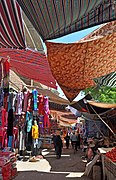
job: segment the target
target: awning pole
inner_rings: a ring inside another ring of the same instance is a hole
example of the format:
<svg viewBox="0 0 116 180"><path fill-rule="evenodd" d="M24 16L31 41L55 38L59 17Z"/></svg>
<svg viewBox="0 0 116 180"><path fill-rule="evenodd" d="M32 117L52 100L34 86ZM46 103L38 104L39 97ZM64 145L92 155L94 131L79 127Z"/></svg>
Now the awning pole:
<svg viewBox="0 0 116 180"><path fill-rule="evenodd" d="M111 128L109 126L101 117L94 109L91 105L90 106L95 113L99 118L100 120L101 118L101 120L108 128L113 134L114 136L115 134Z"/></svg>

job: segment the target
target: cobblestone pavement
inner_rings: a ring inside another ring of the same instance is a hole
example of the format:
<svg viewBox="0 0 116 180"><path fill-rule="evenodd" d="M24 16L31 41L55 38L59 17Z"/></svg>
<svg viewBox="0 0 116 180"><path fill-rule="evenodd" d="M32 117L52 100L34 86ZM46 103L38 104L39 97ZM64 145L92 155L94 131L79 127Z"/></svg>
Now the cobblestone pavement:
<svg viewBox="0 0 116 180"><path fill-rule="evenodd" d="M18 176L16 176L15 180L37 180L71 180L75 179L86 180L90 180L90 179L83 175L85 168L86 164L83 162L82 161L81 156L85 155L84 154L81 150L79 150L74 154L73 150L70 148L71 149L66 149L64 148L63 150L61 159L56 159L55 154L53 150L49 151L50 150L45 150L43 153L45 162L40 160L37 165L38 169L36 169L34 170L33 166L35 165L32 162L32 169L31 171L29 167L29 171L27 171L28 167L28 164L26 166L27 169L23 171L23 168L22 171L18 172ZM48 169L48 165L49 163L49 167ZM45 170L40 170L43 169ZM27 162L29 163L31 162Z"/></svg>

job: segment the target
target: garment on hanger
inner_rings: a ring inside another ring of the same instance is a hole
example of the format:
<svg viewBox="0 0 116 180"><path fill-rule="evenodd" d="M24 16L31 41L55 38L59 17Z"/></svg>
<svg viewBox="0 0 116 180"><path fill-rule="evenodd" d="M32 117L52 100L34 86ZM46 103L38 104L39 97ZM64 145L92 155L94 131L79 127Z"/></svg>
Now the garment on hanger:
<svg viewBox="0 0 116 180"><path fill-rule="evenodd" d="M12 107L13 105L13 100L14 96L13 92L9 92L8 105L8 111L14 107Z"/></svg>
<svg viewBox="0 0 116 180"><path fill-rule="evenodd" d="M38 92L35 88L32 92L33 96L33 101L34 105L33 103L34 107L34 111L37 111L37 98Z"/></svg>
<svg viewBox="0 0 116 180"><path fill-rule="evenodd" d="M23 97L23 93L22 92L18 92L16 99L17 99L16 112L16 114L21 115L22 113L22 107Z"/></svg>
<svg viewBox="0 0 116 180"><path fill-rule="evenodd" d="M27 110L28 112L32 112L33 110L33 94L31 93L29 93L28 99Z"/></svg>
<svg viewBox="0 0 116 180"><path fill-rule="evenodd" d="M37 124L34 124L32 127L32 138L34 139L38 139L39 135L39 129Z"/></svg>
<svg viewBox="0 0 116 180"><path fill-rule="evenodd" d="M24 92L24 99L23 108L23 112L26 112L27 111L28 101L29 96L29 92Z"/></svg>
<svg viewBox="0 0 116 180"><path fill-rule="evenodd" d="M45 128L49 128L50 126L49 115L50 113L49 108L49 104L48 97L46 95L44 98L44 126Z"/></svg>
<svg viewBox="0 0 116 180"><path fill-rule="evenodd" d="M44 105L43 100L44 96L43 95L39 95L38 98L39 103L38 106L38 111L39 115L44 115Z"/></svg>
<svg viewBox="0 0 116 180"><path fill-rule="evenodd" d="M44 132L44 116L43 115L39 115L39 126L40 134L43 134Z"/></svg>
<svg viewBox="0 0 116 180"><path fill-rule="evenodd" d="M30 132L32 128L33 114L32 113L27 111L26 116L26 120L27 128L27 132Z"/></svg>

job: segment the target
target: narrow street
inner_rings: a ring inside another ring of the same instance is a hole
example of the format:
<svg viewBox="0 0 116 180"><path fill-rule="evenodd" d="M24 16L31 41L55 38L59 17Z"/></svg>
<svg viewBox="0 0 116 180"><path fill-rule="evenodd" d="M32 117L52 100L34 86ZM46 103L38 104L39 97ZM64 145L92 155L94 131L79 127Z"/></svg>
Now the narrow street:
<svg viewBox="0 0 116 180"><path fill-rule="evenodd" d="M71 149L66 149L64 148L63 150L61 159L56 159L55 155L54 150L48 151L47 149L43 151L44 159L41 159L39 162L35 162L31 163L31 168L30 166L30 162L27 162L26 166L25 168L21 165L18 166L18 171L20 166L20 171L18 172L18 176L14 179L17 180L21 180L19 179L25 180L23 179L33 180L31 179L38 180L60 180L58 179L65 180L79 179L82 180L88 180L90 179L83 175L85 168L86 163L82 162L81 156L85 155L84 154L81 150L79 150L74 154L73 150L70 148ZM38 164L34 171L34 167L36 163L38 163ZM23 162L21 163L26 163L24 162ZM31 169L32 166L32 171ZM22 166L22 170L21 168ZM26 170L24 169L26 168Z"/></svg>

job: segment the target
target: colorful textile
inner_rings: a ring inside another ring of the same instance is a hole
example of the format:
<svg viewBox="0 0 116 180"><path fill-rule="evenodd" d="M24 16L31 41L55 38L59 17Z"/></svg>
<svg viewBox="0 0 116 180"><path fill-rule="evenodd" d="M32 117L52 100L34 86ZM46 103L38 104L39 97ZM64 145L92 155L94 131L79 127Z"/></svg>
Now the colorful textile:
<svg viewBox="0 0 116 180"><path fill-rule="evenodd" d="M50 127L49 114L50 114L49 107L49 101L47 96L45 96L43 100L44 102L44 127L47 128L48 127L49 128Z"/></svg>
<svg viewBox="0 0 116 180"><path fill-rule="evenodd" d="M39 115L43 115L44 113L44 108L43 97L44 99L43 95L39 95L38 98L39 104L38 105L38 109Z"/></svg>
<svg viewBox="0 0 116 180"><path fill-rule="evenodd" d="M29 50L17 49L4 48L0 48L0 56L6 58L7 58L8 55L10 58L10 65L11 69L22 76L23 76L27 78L32 79L36 81L38 81L43 84L49 87L57 89L56 88L56 82L52 74L45 54L42 54L36 51Z"/></svg>
<svg viewBox="0 0 116 180"><path fill-rule="evenodd" d="M42 38L44 40L50 39L54 39L65 35L74 32L100 24L108 22L116 19L116 12L115 14L116 5L115 1L107 0L93 0L89 1L81 0L42 0L44 1L38 0L29 1L21 0L17 0L19 4L35 28Z"/></svg>
<svg viewBox="0 0 116 180"><path fill-rule="evenodd" d="M38 139L39 134L38 125L33 125L32 128L32 138L34 139Z"/></svg>
<svg viewBox="0 0 116 180"><path fill-rule="evenodd" d="M23 96L24 96L23 111L24 112L28 111L27 110L28 102L29 92L24 92Z"/></svg>
<svg viewBox="0 0 116 180"><path fill-rule="evenodd" d="M94 79L94 80L98 86L105 86L112 87L116 87L116 72L112 72L114 73L111 73L107 75L103 76L99 78Z"/></svg>
<svg viewBox="0 0 116 180"><path fill-rule="evenodd" d="M45 133L44 132L44 116L43 115L39 115L39 129L41 134Z"/></svg>
<svg viewBox="0 0 116 180"><path fill-rule="evenodd" d="M62 89L68 99L71 101L76 97L80 90L82 90L88 87L94 86L95 84L92 78L96 78L112 72L116 70L116 33L114 33L109 35L102 38L99 38L95 40L78 43L69 44L65 44L46 42L47 49L48 59L51 69L53 75Z"/></svg>
<svg viewBox="0 0 116 180"><path fill-rule="evenodd" d="M23 21L21 13L21 10L18 4L15 0L5 0L7 1L2 0L0 1L1 19L1 34L2 32L1 41L1 47L16 48L25 48L25 41L23 25Z"/></svg>
<svg viewBox="0 0 116 180"><path fill-rule="evenodd" d="M33 98L32 100L33 96L32 93L30 93L28 99L27 111L32 112L33 110Z"/></svg>
<svg viewBox="0 0 116 180"><path fill-rule="evenodd" d="M28 112L26 114L26 120L27 128L27 132L31 132L32 126L33 117L32 113Z"/></svg>
<svg viewBox="0 0 116 180"><path fill-rule="evenodd" d="M36 112L37 110L37 98L38 92L35 88L32 92L33 96L34 109Z"/></svg>
<svg viewBox="0 0 116 180"><path fill-rule="evenodd" d="M23 93L22 92L18 92L16 99L17 99L16 112L16 114L21 115L22 113L22 109L23 97Z"/></svg>

